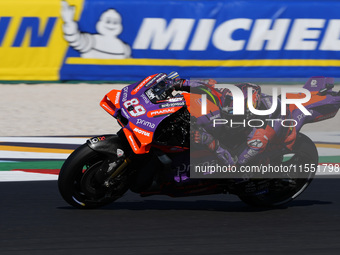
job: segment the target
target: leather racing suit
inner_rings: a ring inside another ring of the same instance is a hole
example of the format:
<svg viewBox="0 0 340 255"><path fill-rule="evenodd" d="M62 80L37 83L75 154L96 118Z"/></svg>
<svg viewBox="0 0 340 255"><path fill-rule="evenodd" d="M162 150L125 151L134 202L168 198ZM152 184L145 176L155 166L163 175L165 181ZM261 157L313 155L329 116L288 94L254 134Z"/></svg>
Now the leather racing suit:
<svg viewBox="0 0 340 255"><path fill-rule="evenodd" d="M227 93L226 89L215 89L213 85L217 82L213 80L194 80L176 79L172 81L175 90L180 90L192 93L202 94L208 91L214 98L209 99L217 104L218 108L214 111L209 112L206 116L201 116L196 120L197 125L191 125L191 141L198 144L202 144L207 146L209 150L214 151L221 162L226 165L242 165L250 163L270 146L275 147L275 145L284 147L291 150L296 138L296 131L294 126L289 120L293 118L288 106L286 110L287 114L284 116L281 115L281 105L279 101L276 110L271 114L267 116L253 116L253 119L257 119L257 123L263 123L263 125L248 125L249 122L243 121L241 127L239 124L235 129L225 125L216 125L216 118L221 118L223 115L222 105L226 95L231 93ZM261 93L259 110L263 110L270 109L272 105L272 96ZM254 84L245 83L241 85L250 85L254 86Z"/></svg>

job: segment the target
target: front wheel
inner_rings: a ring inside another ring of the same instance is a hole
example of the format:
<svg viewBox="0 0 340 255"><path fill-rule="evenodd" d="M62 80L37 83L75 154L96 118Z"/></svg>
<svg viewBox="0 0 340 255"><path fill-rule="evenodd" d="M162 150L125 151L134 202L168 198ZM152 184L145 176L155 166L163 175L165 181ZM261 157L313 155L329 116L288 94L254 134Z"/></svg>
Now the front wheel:
<svg viewBox="0 0 340 255"><path fill-rule="evenodd" d="M58 185L59 191L64 200L71 205L77 208L97 208L108 204L121 197L128 189L128 177L121 169L119 170L123 173L115 176L113 180L107 181L114 173L122 164L127 163L120 158L110 158L93 150L86 144L84 144L75 150L67 159L61 168L58 180Z"/></svg>
<svg viewBox="0 0 340 255"><path fill-rule="evenodd" d="M264 187L251 194L242 194L238 197L244 202L253 206L277 206L285 204L291 201L301 194L309 186L315 175L315 171L306 171L308 172L293 173L286 176L281 179L267 179L257 180L255 179L248 182L252 185L259 187ZM290 165L303 166L304 164L318 166L318 153L314 142L304 134L299 133L292 152L288 158L282 157L281 165Z"/></svg>

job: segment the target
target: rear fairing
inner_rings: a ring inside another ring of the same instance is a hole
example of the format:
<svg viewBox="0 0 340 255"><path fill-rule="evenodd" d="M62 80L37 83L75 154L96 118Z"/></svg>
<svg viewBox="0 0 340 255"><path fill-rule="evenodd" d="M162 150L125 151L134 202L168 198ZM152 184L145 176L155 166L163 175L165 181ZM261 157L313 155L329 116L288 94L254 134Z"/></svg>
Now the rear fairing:
<svg viewBox="0 0 340 255"><path fill-rule="evenodd" d="M304 124L316 122L332 118L336 115L339 109L340 105L340 93L332 90L334 82L334 78L324 77L311 77L303 87L311 92L311 99L307 103L302 104L312 115L305 115L294 105L290 105L289 108L292 113L292 116L297 122L296 130L299 131ZM301 98L305 95L295 94L286 94L291 98Z"/></svg>

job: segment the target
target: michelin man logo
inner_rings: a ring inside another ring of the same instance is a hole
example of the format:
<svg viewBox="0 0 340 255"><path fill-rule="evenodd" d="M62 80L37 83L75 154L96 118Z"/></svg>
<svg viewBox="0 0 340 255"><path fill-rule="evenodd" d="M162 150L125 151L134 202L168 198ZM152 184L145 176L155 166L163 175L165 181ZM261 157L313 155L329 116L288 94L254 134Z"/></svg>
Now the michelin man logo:
<svg viewBox="0 0 340 255"><path fill-rule="evenodd" d="M121 15L114 9L109 9L102 13L96 25L97 34L92 34L79 31L78 24L74 21L75 11L75 6L70 6L66 1L62 1L62 8L61 15L64 23L63 26L64 37L71 47L80 52L82 58L107 59L118 59L129 58L131 55L131 50L130 46L117 37L123 30Z"/></svg>

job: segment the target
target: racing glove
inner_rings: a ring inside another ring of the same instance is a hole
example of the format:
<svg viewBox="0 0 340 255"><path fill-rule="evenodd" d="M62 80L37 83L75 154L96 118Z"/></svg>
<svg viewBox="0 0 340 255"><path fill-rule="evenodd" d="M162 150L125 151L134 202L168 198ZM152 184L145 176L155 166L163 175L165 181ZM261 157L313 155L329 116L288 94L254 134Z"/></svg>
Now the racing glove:
<svg viewBox="0 0 340 255"><path fill-rule="evenodd" d="M217 82L217 81L212 79L204 80L190 80L182 79L178 78L173 80L173 86L175 90L180 91L188 91L189 93L190 87L194 88L196 87L203 86L214 87Z"/></svg>
<svg viewBox="0 0 340 255"><path fill-rule="evenodd" d="M183 84L187 81L184 79L179 78L174 80L173 81L173 88L177 91L182 91L183 89Z"/></svg>

